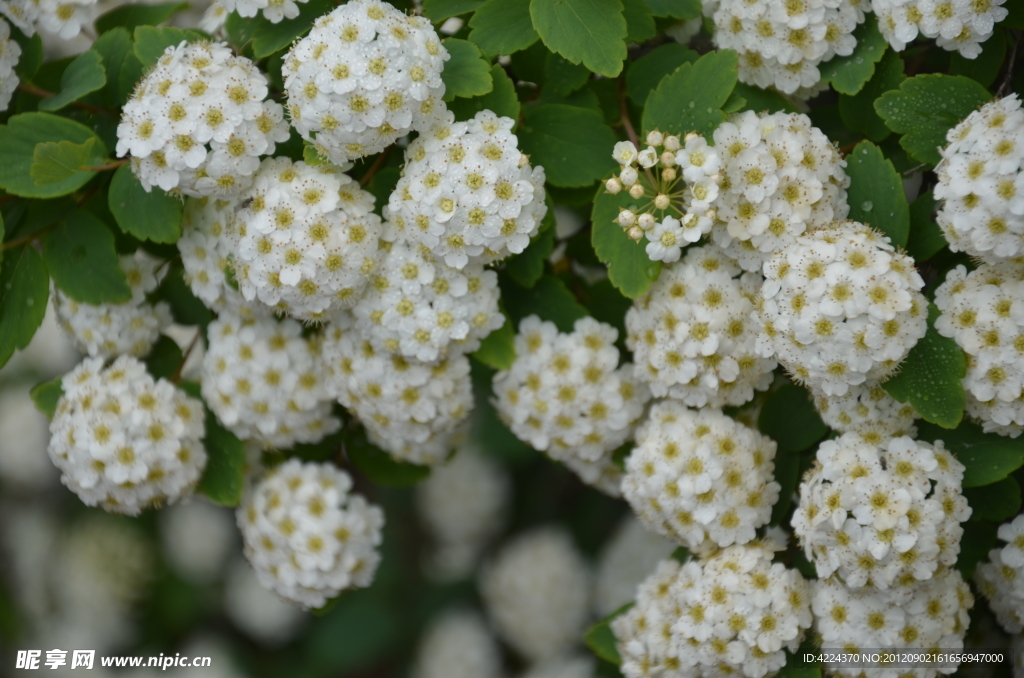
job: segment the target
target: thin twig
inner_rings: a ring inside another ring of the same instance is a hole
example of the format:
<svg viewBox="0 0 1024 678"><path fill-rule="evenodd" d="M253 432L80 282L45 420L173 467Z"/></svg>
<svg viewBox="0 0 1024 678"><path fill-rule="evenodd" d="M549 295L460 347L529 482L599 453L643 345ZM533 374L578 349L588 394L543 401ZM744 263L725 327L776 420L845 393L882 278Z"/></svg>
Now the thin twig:
<svg viewBox="0 0 1024 678"><path fill-rule="evenodd" d="M8 250L29 242L44 234L53 228L57 224L54 223L28 235L0 244L0 252Z"/></svg>
<svg viewBox="0 0 1024 678"><path fill-rule="evenodd" d="M996 94L996 98L1002 98L1006 90L1011 84L1014 73L1015 61L1019 46L1020 31L1013 31L1015 38L1013 46L1010 53L1005 76Z"/></svg>
<svg viewBox="0 0 1024 678"><path fill-rule="evenodd" d="M78 171L85 171L98 172L116 169L129 162L127 158L123 159L117 160L101 165L95 166L83 166L78 168Z"/></svg>
<svg viewBox="0 0 1024 678"><path fill-rule="evenodd" d="M918 165L907 170L902 173L902 176L907 176L912 174L922 169L928 165L928 163L922 163Z"/></svg>
<svg viewBox="0 0 1024 678"><path fill-rule="evenodd" d="M390 146L382 152L359 181L360 187L364 187L368 183L369 183L377 172L383 165L387 159L393 147Z"/></svg>
<svg viewBox="0 0 1024 678"><path fill-rule="evenodd" d="M620 78L618 87L619 93L620 113L621 121L629 139L638 150L640 149L640 143L636 132L631 122L628 111L625 93L625 81Z"/></svg>
<svg viewBox="0 0 1024 678"><path fill-rule="evenodd" d="M27 93L44 99L54 97L55 93L48 91L27 83L18 83L18 89ZM78 101L73 101L71 105L94 114L105 114L115 116L114 112L107 109L98 107Z"/></svg>
<svg viewBox="0 0 1024 678"><path fill-rule="evenodd" d="M197 329L196 334L184 353L181 361L170 379L171 382L176 384L180 382L182 370L190 355L198 341L202 333L202 329Z"/></svg>

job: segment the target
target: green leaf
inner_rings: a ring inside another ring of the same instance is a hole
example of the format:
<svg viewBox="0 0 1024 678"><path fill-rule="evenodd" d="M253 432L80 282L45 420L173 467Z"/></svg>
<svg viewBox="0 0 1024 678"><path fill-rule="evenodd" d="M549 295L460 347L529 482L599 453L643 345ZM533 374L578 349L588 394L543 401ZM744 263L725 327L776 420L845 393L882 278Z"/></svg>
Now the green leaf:
<svg viewBox="0 0 1024 678"><path fill-rule="evenodd" d="M38 411L44 414L47 418L51 420L56 410L59 399L63 395L62 386L62 377L56 377L57 378L37 384L31 389L30 395Z"/></svg>
<svg viewBox="0 0 1024 678"><path fill-rule="evenodd" d="M475 359L488 366L498 370L509 369L515 359L514 332L511 321L506 314L504 323L501 327L493 331L485 338L481 342L479 349L472 354Z"/></svg>
<svg viewBox="0 0 1024 678"><path fill-rule="evenodd" d="M866 21L852 33L858 42L854 50L849 56L837 56L826 62L819 65L822 83L830 83L834 90L842 94L853 95L857 94L873 75L876 63L881 59L886 48L887 43L879 30L874 15L869 14Z"/></svg>
<svg viewBox="0 0 1024 678"><path fill-rule="evenodd" d="M530 0L487 0L474 14L468 23L471 29L468 38L490 56L501 54L509 55L529 47L538 41L540 37L534 28L530 14Z"/></svg>
<svg viewBox="0 0 1024 678"><path fill-rule="evenodd" d="M736 52L729 50L720 50L707 53L695 62L683 64L676 71L662 79L647 100L642 119L642 128L645 133L656 129L668 134L682 135L694 131L710 139L713 132L726 118L721 109L728 99L738 79L738 58Z"/></svg>
<svg viewBox="0 0 1024 678"><path fill-rule="evenodd" d="M198 485L197 490L215 504L231 507L237 506L241 499L244 486L245 448L243 443L232 433L221 426L214 415L207 408L205 424L206 431L204 442L207 455L207 463Z"/></svg>
<svg viewBox="0 0 1024 678"><path fill-rule="evenodd" d="M293 19L273 23L261 15L244 21L255 22L255 27L252 32L252 46L255 59L262 59L286 48L309 31L317 18L330 12L334 7L334 3L329 0L309 0L298 5L300 14Z"/></svg>
<svg viewBox="0 0 1024 678"><path fill-rule="evenodd" d="M795 654L786 649L786 663L778 673L775 678L820 678L822 671L820 664L807 664L803 662L801 656L799 658L800 650Z"/></svg>
<svg viewBox="0 0 1024 678"><path fill-rule="evenodd" d="M631 43L643 43L656 35L657 31L650 8L644 0L622 0L624 9L623 14L627 24L627 33L626 42Z"/></svg>
<svg viewBox="0 0 1024 678"><path fill-rule="evenodd" d="M926 261L943 249L948 244L935 219L936 205L931 190L920 194L910 206L910 233L907 245L907 252L918 262Z"/></svg>
<svg viewBox="0 0 1024 678"><path fill-rule="evenodd" d="M61 80L61 90L52 97L41 100L38 105L39 110L46 111L56 111L81 98L87 94L98 90L104 87L107 81L102 56L94 50L90 49L82 53L71 62L64 71Z"/></svg>
<svg viewBox="0 0 1024 678"><path fill-rule="evenodd" d="M998 482L981 488L974 487L964 489L963 493L973 511L971 520L986 520L998 523L1011 519L1021 510L1021 489L1018 483L1013 477L1009 476Z"/></svg>
<svg viewBox="0 0 1024 678"><path fill-rule="evenodd" d="M35 148L38 143L68 141L75 144L84 144L90 139L95 139L94 156L100 160L106 157L107 149L88 127L66 118L46 113L25 113L12 116L4 126L0 126L0 188L14 195L32 198L53 198L68 194L78 189L95 176L95 172L79 171L59 182L37 185L31 175L31 167L34 161Z"/></svg>
<svg viewBox="0 0 1024 678"><path fill-rule="evenodd" d="M489 110L500 116L508 117L514 120L518 120L520 108L514 85L501 65L495 63L490 70L494 88L486 94L478 97L457 99L449 103L448 107L455 115L458 121L469 120L482 110Z"/></svg>
<svg viewBox="0 0 1024 678"><path fill-rule="evenodd" d="M678 19L686 19L695 18L701 16L702 8L700 0L644 0L650 9L652 15L658 17L672 17Z"/></svg>
<svg viewBox="0 0 1024 678"><path fill-rule="evenodd" d="M303 160L307 165L314 166L322 165L328 163L327 158L321 155L314 144L304 140L303 143Z"/></svg>
<svg viewBox="0 0 1024 678"><path fill-rule="evenodd" d="M739 95L746 101L741 110L750 110L758 113L766 111L771 113L778 112L784 112L797 113L797 108L790 101L774 90L767 90L743 83L737 83L731 96Z"/></svg>
<svg viewBox="0 0 1024 678"><path fill-rule="evenodd" d="M827 434L828 429L821 419L814 406L811 396L807 390L791 383L786 383L768 397L758 418L758 427L762 433L777 441L779 453L796 453L806 450Z"/></svg>
<svg viewBox="0 0 1024 678"><path fill-rule="evenodd" d="M847 191L850 208L849 219L865 223L887 235L894 246L903 247L907 243L910 227L909 208L904 191L901 177L890 160L886 159L880 149L869 141L863 141L848 155L846 171L851 180L851 184Z"/></svg>
<svg viewBox="0 0 1024 678"><path fill-rule="evenodd" d="M91 137L81 144L76 144L66 140L58 142L44 142L37 144L33 152L33 162L30 168L30 174L34 182L38 185L57 183L66 179L78 172L81 167L88 166L93 153L94 146L100 140L96 137Z"/></svg>
<svg viewBox="0 0 1024 678"><path fill-rule="evenodd" d="M156 62L163 54L168 47L176 46L183 41L208 40L207 36L197 30L184 30L173 27L164 27L160 28L145 25L135 27L133 32L134 42L134 51L143 68L147 68Z"/></svg>
<svg viewBox="0 0 1024 678"><path fill-rule="evenodd" d="M199 326L204 327L212 321L212 315L210 311L193 293L183 278L183 270L180 265L172 267L159 286L157 292L159 298L169 303L171 310L172 316L176 322L186 326Z"/></svg>
<svg viewBox="0 0 1024 678"><path fill-rule="evenodd" d="M609 279L605 278L596 282L588 288L586 298L586 306L593 317L618 329L620 340L624 340L626 333L624 317L632 305L632 300L626 297L613 285Z"/></svg>
<svg viewBox="0 0 1024 678"><path fill-rule="evenodd" d="M32 246L24 246L6 251L0 273L0 367L7 363L15 350L26 348L44 318L49 296L49 277L44 263L37 251Z"/></svg>
<svg viewBox="0 0 1024 678"><path fill-rule="evenodd" d="M155 379L169 379L174 376L184 359L182 351L176 342L165 335L161 334L145 359L147 370Z"/></svg>
<svg viewBox="0 0 1024 678"><path fill-rule="evenodd" d="M590 73L585 66L573 63L554 53L548 53L545 62L545 85L550 87L561 96L567 96L584 86L590 77Z"/></svg>
<svg viewBox="0 0 1024 678"><path fill-rule="evenodd" d="M610 150L618 139L598 111L560 104L545 104L526 108L523 121L517 134L521 149L531 156L531 164L544 166L547 183L563 187L578 187L587 186L606 176L617 167Z"/></svg>
<svg viewBox="0 0 1024 678"><path fill-rule="evenodd" d="M997 538L997 526L992 523L984 521L972 524L964 532L961 538L959 555L955 566L961 573L965 580L970 580L978 563L987 560L989 552L996 546Z"/></svg>
<svg viewBox="0 0 1024 678"><path fill-rule="evenodd" d="M423 5L423 12L433 23L437 23L453 16L456 16L474 11L483 3L483 0L424 0Z"/></svg>
<svg viewBox="0 0 1024 678"><path fill-rule="evenodd" d="M1003 64L1007 48L1007 41L1005 33L1001 28L996 28L992 35L982 45L982 53L974 59L967 59L957 52L953 52L950 57L950 74L966 76L978 82L985 87L990 87L995 83Z"/></svg>
<svg viewBox="0 0 1024 678"><path fill-rule="evenodd" d="M621 665L621 659L617 647L617 641L611 629L610 624L615 618L628 611L636 603L630 603L617 610L588 629L585 636L585 643L598 657L617 666Z"/></svg>
<svg viewBox="0 0 1024 678"><path fill-rule="evenodd" d="M149 4L134 4L124 5L107 12L96 19L95 26L98 32L103 33L122 27L130 31L138 26L145 25L155 26L166 21L177 12L187 9L190 5L186 2Z"/></svg>
<svg viewBox="0 0 1024 678"><path fill-rule="evenodd" d="M109 188L108 205L110 211L121 230L140 239L161 243L175 243L180 238L183 206L181 200L165 193L161 188L153 187L148 193L134 174L128 163L118 168L114 175Z"/></svg>
<svg viewBox="0 0 1024 678"><path fill-rule="evenodd" d="M387 487L405 487L417 484L428 476L430 472L429 467L398 461L368 441L364 429L361 428L346 435L345 448L348 457L352 464L370 479L373 483Z"/></svg>
<svg viewBox="0 0 1024 678"><path fill-rule="evenodd" d="M561 332L567 333L573 331L575 321L588 315L586 310L578 301L562 280L548 273L542 277L533 288L525 289L512 282L502 285L502 295L509 313L516 327L525 316L536 315L544 320L553 322Z"/></svg>
<svg viewBox="0 0 1024 678"><path fill-rule="evenodd" d="M547 47L574 63L583 63L589 70L607 77L617 77L621 71L627 54L626 43L627 25L621 0L531 0L530 11L534 27Z"/></svg>
<svg viewBox="0 0 1024 678"><path fill-rule="evenodd" d="M118 76L116 97L117 95L118 106L122 106L131 96L135 90L144 73L144 67L133 50L126 53L123 58Z"/></svg>
<svg viewBox="0 0 1024 678"><path fill-rule="evenodd" d="M775 456L774 467L774 478L780 484L779 498L772 508L770 524L779 526L789 515L794 493L799 483L801 458L799 454L790 452L780 452Z"/></svg>
<svg viewBox="0 0 1024 678"><path fill-rule="evenodd" d="M746 99L734 91L730 95L728 99L722 107L722 112L728 115L745 109L746 103Z"/></svg>
<svg viewBox="0 0 1024 678"><path fill-rule="evenodd" d="M530 288L542 277L544 270L544 263L553 251L555 242L555 229L550 227L537 234L523 252L508 259L504 268L505 273L517 283L523 287Z"/></svg>
<svg viewBox="0 0 1024 678"><path fill-rule="evenodd" d="M451 57L445 64L442 76L446 89L443 100L450 101L458 96L466 98L484 95L494 89L491 74L491 68L480 48L475 44L466 40L449 38L444 41L444 45Z"/></svg>
<svg viewBox="0 0 1024 678"><path fill-rule="evenodd" d="M63 221L46 234L43 245L43 256L56 286L72 299L94 305L125 302L131 298L131 291L124 273L120 267L112 233L96 216L84 210L77 210L67 215Z"/></svg>
<svg viewBox="0 0 1024 678"><path fill-rule="evenodd" d="M683 64L695 62L699 57L698 53L681 44L672 42L658 47L630 64L626 74L626 93L634 103L642 106L663 77L673 72Z"/></svg>
<svg viewBox="0 0 1024 678"><path fill-rule="evenodd" d="M883 388L898 401L903 403L910 402L923 419L949 429L956 428L961 421L966 400L961 380L965 374L967 362L963 351L954 340L940 335L934 328L934 322L939 314L935 306L929 305L928 332L911 350L901 367L899 374L884 383Z"/></svg>
<svg viewBox="0 0 1024 678"><path fill-rule="evenodd" d="M117 27L103 33L93 44L91 49L101 55L107 83L105 95L107 102L111 108L116 109L121 107L125 101L120 97L119 86L122 68L125 62L126 55L133 54L131 34L125 28ZM125 7L146 7L146 5L128 5Z"/></svg>
<svg viewBox="0 0 1024 678"><path fill-rule="evenodd" d="M630 206L633 201L625 190L614 196L601 187L595 197L591 218L592 222L591 237L594 250L601 262L607 265L610 282L627 298L634 299L646 293L652 283L660 274L661 262L653 261L647 255L644 243L631 240L616 220L621 209Z"/></svg>
<svg viewBox="0 0 1024 678"><path fill-rule="evenodd" d="M42 41L40 34L36 33L30 37L26 35L19 29L11 23L11 39L18 43L22 51L17 63L14 68L21 81L31 81L38 71L42 63L43 55Z"/></svg>
<svg viewBox="0 0 1024 678"><path fill-rule="evenodd" d="M903 61L897 53L888 49L876 68L873 76L857 94L852 96L841 94L839 98L839 108L843 121L849 129L863 134L872 141L880 142L890 135L891 131L873 108L874 101L887 91L894 90L905 80Z"/></svg>
<svg viewBox="0 0 1024 678"><path fill-rule="evenodd" d="M946 133L977 108L992 97L987 90L977 82L966 77L937 74L925 74L906 79L897 90L888 92L875 101L874 108L891 130L903 135L899 143L915 160L936 165L941 159L938 148L946 145Z"/></svg>
<svg viewBox="0 0 1024 678"><path fill-rule="evenodd" d="M966 488L987 486L999 482L1024 464L1024 447L1018 441L993 433L984 433L980 426L970 421L965 421L953 430L945 430L935 425L924 422L918 423L919 439L930 442L942 440L947 448L966 468L962 486Z"/></svg>

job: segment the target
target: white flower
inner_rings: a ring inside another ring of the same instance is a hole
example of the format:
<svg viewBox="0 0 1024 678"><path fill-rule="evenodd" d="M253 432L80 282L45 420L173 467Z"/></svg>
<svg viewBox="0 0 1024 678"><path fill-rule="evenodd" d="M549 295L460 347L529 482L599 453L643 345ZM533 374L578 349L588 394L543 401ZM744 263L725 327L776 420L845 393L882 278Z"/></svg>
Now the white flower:
<svg viewBox="0 0 1024 678"><path fill-rule="evenodd" d="M230 510L200 500L172 507L160 514L160 531L166 557L178 573L187 579L202 584L211 582L218 578L224 565L232 551L237 549L235 528Z"/></svg>
<svg viewBox="0 0 1024 678"><path fill-rule="evenodd" d="M622 166L626 166L632 164L638 158L638 152L634 144L630 141L621 141L616 143L613 149L612 157Z"/></svg>
<svg viewBox="0 0 1024 678"><path fill-rule="evenodd" d="M10 27L6 21L0 19L0 112L6 110L20 80L14 70L20 58L22 51L19 44L10 38Z"/></svg>
<svg viewBox="0 0 1024 678"><path fill-rule="evenodd" d="M224 611L233 624L248 636L261 643L273 647L286 643L302 628L308 615L262 585L253 569L244 558L240 558L229 568L224 585Z"/></svg>
<svg viewBox="0 0 1024 678"><path fill-rule="evenodd" d="M960 52L965 58L974 59L981 53L980 43L985 42L993 33L994 24L1007 16L1008 10L1002 7L1006 0L985 0L981 2L970 2L962 0L872 0L871 7L878 17L878 25L883 35L895 50L901 51L921 33L925 37L937 40L937 44L947 50Z"/></svg>
<svg viewBox="0 0 1024 678"><path fill-rule="evenodd" d="M600 553L595 583L594 608L598 617L606 617L633 600L636 595L637 587L657 566L660 561L671 556L676 547L674 543L650 531L631 515L627 515L620 521Z"/></svg>
<svg viewBox="0 0 1024 678"><path fill-rule="evenodd" d="M459 610L446 612L430 622L421 639L411 674L414 678L499 678L503 675L501 650L488 628L485 620L476 612Z"/></svg>
<svg viewBox="0 0 1024 678"><path fill-rule="evenodd" d="M889 438L905 436L916 437L917 430L913 422L919 417L912 405L899 403L880 386L868 387L864 385L850 387L844 396L831 396L818 392L814 393L815 407L825 423L831 428L842 433L856 432L869 442L877 444Z"/></svg>
<svg viewBox="0 0 1024 678"><path fill-rule="evenodd" d="M262 10L263 17L272 23L278 23L285 19L295 19L299 13L297 2L304 2L308 0L285 0L281 2L275 2L271 0L217 0L217 4L221 4L227 13L235 11L242 17L249 18L254 17Z"/></svg>

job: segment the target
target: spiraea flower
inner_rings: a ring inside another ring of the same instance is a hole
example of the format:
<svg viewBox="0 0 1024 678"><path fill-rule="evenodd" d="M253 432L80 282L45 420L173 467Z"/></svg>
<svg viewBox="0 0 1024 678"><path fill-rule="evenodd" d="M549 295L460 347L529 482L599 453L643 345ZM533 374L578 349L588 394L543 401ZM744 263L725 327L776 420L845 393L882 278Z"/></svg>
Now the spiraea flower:
<svg viewBox="0 0 1024 678"><path fill-rule="evenodd" d="M18 63L22 52L20 45L11 38L10 27L6 21L0 19L0 112L6 110L19 82L19 78L14 69Z"/></svg>
<svg viewBox="0 0 1024 678"><path fill-rule="evenodd" d="M890 438L905 436L916 437L917 430L914 424L919 415L911 404L899 403L880 386L852 386L844 396L829 396L819 392L814 394L815 407L824 422L831 428L842 433L852 432L858 434L868 442L878 444Z"/></svg>
<svg viewBox="0 0 1024 678"><path fill-rule="evenodd" d="M288 319L278 321L271 317L244 318L231 313L222 313L219 318L210 324L207 333L209 345L203 360L202 394L207 404L223 425L243 440L251 440L265 447L289 448L297 443L312 443L337 430L341 424L332 414L317 343L302 336L302 326L296 321Z"/></svg>
<svg viewBox="0 0 1024 678"><path fill-rule="evenodd" d="M741 405L752 399L756 390L765 390L771 383L776 360L758 355L755 346L759 326L751 317L763 279L759 273L743 273L738 265L713 245L689 247L682 261L665 268L646 294L635 301L626 316L627 342L637 366L636 376L648 383L655 397L671 396L693 407Z"/></svg>
<svg viewBox="0 0 1024 678"><path fill-rule="evenodd" d="M530 168L528 157L518 150L516 136L510 131L515 122L484 109L469 121L456 123L450 111L429 131L418 137L407 149L405 168L384 212L391 228L388 238L402 237L426 246L448 265L461 269L470 261L485 263L522 252L536 233L546 212L543 167Z"/></svg>
<svg viewBox="0 0 1024 678"><path fill-rule="evenodd" d="M28 36L33 36L39 29L58 34L61 39L68 40L77 36L85 25L91 24L99 0L0 0L0 12L4 15L17 27Z"/></svg>
<svg viewBox="0 0 1024 678"><path fill-rule="evenodd" d="M602 548L598 561L595 581L594 608L598 617L606 617L633 600L636 596L638 585L657 568L659 562L670 557L677 548L676 544L649 530L631 514L621 520L609 539Z"/></svg>
<svg viewBox="0 0 1024 678"><path fill-rule="evenodd" d="M637 430L636 446L626 460L626 474L623 480L623 494L642 523L648 528L694 551L705 552L720 547L749 542L755 537L755 530L770 520L772 507L778 499L780 487L774 479L775 442L714 409L690 410L675 400L665 400L652 405L648 418Z"/></svg>
<svg viewBox="0 0 1024 678"><path fill-rule="evenodd" d="M1008 633L1019 634L1024 630L1024 515L1019 515L1011 521L1003 524L998 528L997 537L1006 544L991 550L987 561L978 565L974 577L975 581L1001 625Z"/></svg>
<svg viewBox="0 0 1024 678"><path fill-rule="evenodd" d="M187 395L165 379L154 380L141 362L131 356L121 356L105 369L101 358L88 358L61 380L62 393L50 426L49 456L62 474L61 481L89 506L100 506L110 512L137 516L143 509L174 502L190 494L198 482L208 459L202 441L205 431L202 402Z"/></svg>
<svg viewBox="0 0 1024 678"><path fill-rule="evenodd" d="M952 566L956 561L963 529L960 525L973 513L960 490L965 467L945 449L941 441L931 444L906 437L894 438L875 445L852 432L820 444L814 466L805 474L800 489L800 501L791 523L808 558L814 561L819 577L826 578L836 574L849 587L901 588L931 578L938 568Z"/></svg>
<svg viewBox="0 0 1024 678"><path fill-rule="evenodd" d="M292 123L302 136L338 165L378 152L411 131L427 131L445 109L442 99L445 89L440 73L449 56L427 18L406 15L382 0L353 0L319 18L308 35L296 43L283 59L282 70Z"/></svg>
<svg viewBox="0 0 1024 678"><path fill-rule="evenodd" d="M962 251L991 263L1024 255L1024 174L1021 170L1021 163L1024 158L1024 111L1016 93L989 103L970 115L947 133L948 145L942 150L943 160L936 168L939 181L934 190L935 198L943 201L936 219L953 251Z"/></svg>
<svg viewBox="0 0 1024 678"><path fill-rule="evenodd" d="M236 196L248 187L260 164L258 156L274 154L276 143L286 141L289 133L281 105L266 99L268 91L267 79L250 60L233 54L226 43L183 42L176 46L170 46L141 81L124 107L117 133L117 156L131 155L133 170L147 192L153 186L195 197L207 196L226 197Z"/></svg>
<svg viewBox="0 0 1024 678"><path fill-rule="evenodd" d="M619 352L615 345L618 333L615 328L588 317L577 320L572 333L560 333L555 324L532 315L521 321L515 340L516 357L510 368L494 374L493 387L498 414L516 436L573 470L586 482L617 496L621 473L612 461L612 453L629 439L649 397L649 391L638 379L631 364L619 365Z"/></svg>
<svg viewBox="0 0 1024 678"><path fill-rule="evenodd" d="M226 14L235 11L242 17L248 18L255 17L258 13L262 12L263 17L272 23L279 23L284 19L295 19L299 13L298 3L304 3L309 0L217 0L214 4L222 6Z"/></svg>
<svg viewBox="0 0 1024 678"><path fill-rule="evenodd" d="M373 195L359 187L358 183L329 164L312 166L285 158L269 158L263 161L250 189L242 194L229 235L232 239L232 265L240 292L250 302L256 299L279 312L304 320L324 321L330 309L350 307L358 299L375 267L381 219L373 212Z"/></svg>
<svg viewBox="0 0 1024 678"><path fill-rule="evenodd" d="M949 272L944 283L936 290L935 303L942 313L935 323L936 330L944 336L953 338L968 356L968 367L963 384L968 393L967 412L982 422L985 431L1016 437L1024 431L1024 259L994 264L983 264L969 274L962 264Z"/></svg>
<svg viewBox="0 0 1024 678"><path fill-rule="evenodd" d="M243 538L245 554L263 585L287 599L307 608L319 608L346 589L365 588L372 583L380 557L378 551L384 519L383 511L351 491L352 481L348 474L328 463L320 464L291 459L267 473L243 500L237 511L237 520Z"/></svg>
<svg viewBox="0 0 1024 678"><path fill-rule="evenodd" d="M485 620L477 611L455 610L443 613L440 617L431 621L422 637L412 671L413 678L499 678L503 677L501 649L489 630Z"/></svg>
<svg viewBox="0 0 1024 678"><path fill-rule="evenodd" d="M107 303L93 305L73 300L58 288L54 287L54 306L58 320L80 351L92 357L112 358L122 354L129 354L139 357L145 356L157 341L161 331L171 324L172 319L169 305L163 301L150 303L145 296L154 291L159 283L159 273L164 265L140 251L133 255L122 255L119 259L119 266L124 273L132 294L130 299L122 303Z"/></svg>
<svg viewBox="0 0 1024 678"><path fill-rule="evenodd" d="M993 35L994 25L1007 16L1008 10L1002 6L1006 0L974 0L970 1L942 0L871 0L871 8L878 17L878 25L883 35L895 51L902 51L920 35L935 40L939 46L950 51L957 51L968 59L976 59L982 51L981 44Z"/></svg>
<svg viewBox="0 0 1024 678"><path fill-rule="evenodd" d="M927 329L927 303L920 290L925 286L910 257L893 249L887 237L858 222L845 221L801 235L790 245L774 254L764 267L765 279L759 313L762 325L756 347L761 356L775 356L795 379L831 396L844 396L852 385L875 385L890 377Z"/></svg>

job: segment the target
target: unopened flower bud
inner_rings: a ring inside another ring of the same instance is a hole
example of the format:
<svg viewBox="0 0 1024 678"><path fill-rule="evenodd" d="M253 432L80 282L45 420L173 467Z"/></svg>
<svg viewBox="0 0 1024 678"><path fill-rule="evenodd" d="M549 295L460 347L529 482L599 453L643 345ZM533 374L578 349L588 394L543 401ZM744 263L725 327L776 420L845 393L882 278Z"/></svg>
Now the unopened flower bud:
<svg viewBox="0 0 1024 678"><path fill-rule="evenodd" d="M614 195L619 193L623 188L622 184L618 178L613 177L609 179L606 183L606 188L608 192Z"/></svg>
<svg viewBox="0 0 1024 678"><path fill-rule="evenodd" d="M639 199L643 197L645 191L643 185L639 183L635 183L630 187L629 192L630 196L635 199Z"/></svg>
<svg viewBox="0 0 1024 678"><path fill-rule="evenodd" d="M662 176L663 180L668 181L674 181L677 175L677 170L673 167L668 167L662 170Z"/></svg>
<svg viewBox="0 0 1024 678"><path fill-rule="evenodd" d="M626 231L629 238L635 241L639 241L643 238L644 234L643 230L638 226L634 225Z"/></svg>
<svg viewBox="0 0 1024 678"><path fill-rule="evenodd" d="M663 140L663 134L656 130L649 133L646 138L647 143L652 146L657 146L662 144Z"/></svg>
<svg viewBox="0 0 1024 678"><path fill-rule="evenodd" d="M684 140L685 142L689 142L690 140L699 136L696 132L690 132L685 135Z"/></svg>
<svg viewBox="0 0 1024 678"><path fill-rule="evenodd" d="M674 135L669 135L664 138L664 146L666 151L677 151L681 148L680 142L678 137Z"/></svg>
<svg viewBox="0 0 1024 678"><path fill-rule="evenodd" d="M668 208L670 204L670 199L668 195L664 194L658 194L654 201L655 207L660 210L664 210Z"/></svg>
<svg viewBox="0 0 1024 678"><path fill-rule="evenodd" d="M633 225L636 220L636 215L629 210L622 210L619 214L617 220L620 225L624 227L628 227Z"/></svg>
<svg viewBox="0 0 1024 678"><path fill-rule="evenodd" d="M630 165L621 170L619 177L623 185L628 187L636 184L638 179L638 174L636 169Z"/></svg>
<svg viewBox="0 0 1024 678"><path fill-rule="evenodd" d="M666 168L672 167L676 162L674 153L666 151L661 154L660 159L662 165Z"/></svg>
<svg viewBox="0 0 1024 678"><path fill-rule="evenodd" d="M638 220L638 226L646 231L654 227L657 223L655 217L649 213L645 213L640 216Z"/></svg>

